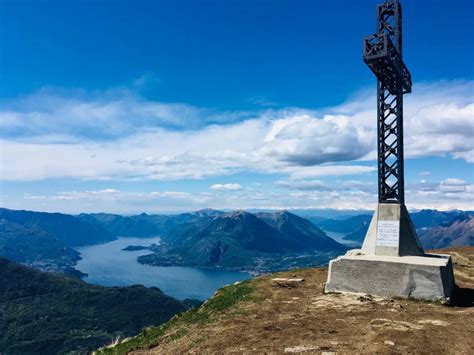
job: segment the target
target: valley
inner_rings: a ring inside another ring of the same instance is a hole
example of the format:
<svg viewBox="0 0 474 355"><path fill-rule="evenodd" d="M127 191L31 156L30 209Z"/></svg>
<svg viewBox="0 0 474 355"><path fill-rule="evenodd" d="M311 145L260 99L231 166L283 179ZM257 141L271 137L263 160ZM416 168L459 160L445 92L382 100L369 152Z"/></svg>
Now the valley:
<svg viewBox="0 0 474 355"><path fill-rule="evenodd" d="M210 297L224 286L241 282L246 286L254 276L284 270L326 265L330 259L360 244L370 221L370 214L364 213L335 211L325 217L318 216L318 211L304 211L304 217L287 211L220 211L209 209L178 214L162 215L142 214L131 216L123 216L103 213L72 215L0 209L0 276L3 288L0 316L0 349L10 352L27 352L33 348L39 353L65 352L73 350L86 352L110 343L116 338L135 334L148 325L159 325L179 313ZM411 213L424 248L472 245L474 236L473 213L466 211L438 211L425 210Z"/></svg>
<svg viewBox="0 0 474 355"><path fill-rule="evenodd" d="M365 211L327 211L309 210L289 212L241 211L230 212L208 209L185 213L164 215L142 214L130 216L101 213L72 215L26 211L17 211L0 208L0 256L46 271L58 272L82 278L87 272L75 266L80 264L80 252L81 248L109 243L125 237L138 238L121 248L130 254L126 257L134 257L140 264L158 267L193 267L226 271L242 271L257 274L298 267L323 265L336 255L361 244L372 216ZM412 219L424 248L434 248L470 245L474 243L473 211L449 211L424 210L412 212ZM160 236L160 243L154 243L147 240L155 236Z"/></svg>

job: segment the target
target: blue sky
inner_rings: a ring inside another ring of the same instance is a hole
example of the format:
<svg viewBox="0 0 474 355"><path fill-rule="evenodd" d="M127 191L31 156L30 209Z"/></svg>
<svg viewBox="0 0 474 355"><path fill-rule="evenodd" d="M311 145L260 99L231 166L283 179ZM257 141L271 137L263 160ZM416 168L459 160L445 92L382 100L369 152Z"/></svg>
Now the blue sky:
<svg viewBox="0 0 474 355"><path fill-rule="evenodd" d="M5 207L65 212L102 211L126 213L192 210L205 207L224 208L371 208L376 203L375 138L375 80L360 58L362 38L375 30L375 1L133 1L0 1L0 91L1 205ZM474 192L474 64L473 25L474 3L469 0L448 1L404 1L404 56L414 81L413 93L405 97L407 206L413 208L473 208Z"/></svg>

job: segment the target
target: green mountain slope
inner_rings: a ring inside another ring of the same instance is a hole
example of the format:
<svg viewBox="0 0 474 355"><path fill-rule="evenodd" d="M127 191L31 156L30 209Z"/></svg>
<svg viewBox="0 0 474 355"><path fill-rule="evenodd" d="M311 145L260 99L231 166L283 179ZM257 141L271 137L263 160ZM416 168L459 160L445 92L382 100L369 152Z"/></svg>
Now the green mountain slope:
<svg viewBox="0 0 474 355"><path fill-rule="evenodd" d="M198 211L173 215L152 215L144 213L138 215L128 216L124 216L104 213L86 214L80 214L77 217L86 222L96 224L113 234L117 236L142 237L165 236L170 233L173 233L182 226L188 223L194 222L202 218L214 217L222 214L225 212L211 209L204 209Z"/></svg>
<svg viewBox="0 0 474 355"><path fill-rule="evenodd" d="M13 354L51 354L78 351L83 353L112 342L112 338L119 336L123 337L135 334L149 324L161 324L169 319L175 314L183 311L188 308L184 303L163 294L159 289L139 286L107 288L88 284L79 280L34 270L7 260L0 257L0 353Z"/></svg>
<svg viewBox="0 0 474 355"><path fill-rule="evenodd" d="M424 248L443 248L461 246L474 246L474 216L470 216L466 214L462 214L449 222L423 231L419 234L420 240Z"/></svg>
<svg viewBox="0 0 474 355"><path fill-rule="evenodd" d="M77 251L67 246L62 242L41 230L31 227L26 227L0 218L0 256L44 271L61 272L76 275L80 275L73 267L80 258Z"/></svg>
<svg viewBox="0 0 474 355"><path fill-rule="evenodd" d="M298 250L318 249L321 250L336 249L341 246L331 238L327 236L324 232L308 220L291 213L284 211L279 212L267 213L257 213L256 216L261 219L284 235L296 245Z"/></svg>
<svg viewBox="0 0 474 355"><path fill-rule="evenodd" d="M457 210L447 211L441 211L425 209L410 214L413 223L416 229L429 228L438 226L442 224L448 223L452 221L461 215L466 214L464 213L471 214L473 213L468 211L465 212Z"/></svg>
<svg viewBox="0 0 474 355"><path fill-rule="evenodd" d="M239 211L211 217L201 218L184 226L165 238L163 244L150 248L154 253L138 257L139 262L152 265L169 266L174 265L208 267L234 270L261 271L276 270L304 265L312 265L325 262L330 257L342 252L344 248L306 220L286 212L274 214L266 214L256 215L243 211Z"/></svg>
<svg viewBox="0 0 474 355"><path fill-rule="evenodd" d="M59 213L51 213L27 211L10 210L4 208L0 208L0 218L23 226L27 228L33 228L41 230L59 240L72 247L94 244L110 241L115 239L115 235L112 234L96 224L92 224L70 215Z"/></svg>
<svg viewBox="0 0 474 355"><path fill-rule="evenodd" d="M116 236L141 237L146 237L157 236L161 230L160 226L150 221L149 216L145 214L130 217L112 214L102 213L95 214L81 214L77 217L82 220L99 225L103 228ZM163 220L165 216L161 216Z"/></svg>

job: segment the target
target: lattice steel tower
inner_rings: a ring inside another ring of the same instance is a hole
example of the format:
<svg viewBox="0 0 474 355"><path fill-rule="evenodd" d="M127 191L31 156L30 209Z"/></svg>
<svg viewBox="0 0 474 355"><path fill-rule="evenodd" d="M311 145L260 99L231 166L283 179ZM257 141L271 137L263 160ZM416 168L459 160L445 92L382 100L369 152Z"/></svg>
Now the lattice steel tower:
<svg viewBox="0 0 474 355"><path fill-rule="evenodd" d="M449 300L455 287L451 256L439 254L426 254L422 248L404 201L403 150L403 94L411 92L411 78L402 58L402 19L401 6L398 0L386 0L384 4L377 6L377 33L364 39L364 60L377 78L378 167L379 177L378 182L379 200L361 248L348 253L330 261L325 292L368 294L389 297L417 298L428 300Z"/></svg>
<svg viewBox="0 0 474 355"><path fill-rule="evenodd" d="M403 62L402 53L402 11L400 2L396 0L388 0L384 3L377 6L377 33L365 38L363 59L377 78L377 118L378 170L378 189L379 203L393 203L404 204L403 120L403 94L411 92L411 75Z"/></svg>

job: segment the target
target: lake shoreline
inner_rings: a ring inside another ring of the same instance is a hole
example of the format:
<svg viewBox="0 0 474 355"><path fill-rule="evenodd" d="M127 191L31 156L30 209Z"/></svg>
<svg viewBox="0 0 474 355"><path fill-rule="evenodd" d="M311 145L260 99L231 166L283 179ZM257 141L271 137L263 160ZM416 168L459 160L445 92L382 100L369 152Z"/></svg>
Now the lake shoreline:
<svg viewBox="0 0 474 355"><path fill-rule="evenodd" d="M159 237L145 238L120 237L113 241L101 244L75 248L80 254L81 259L76 262L75 269L88 275L81 279L88 283L111 287L118 286L126 286L138 284L148 287L157 287L166 294L178 299L193 299L204 300L211 296L218 289L225 285L251 278L252 274L243 272L176 266L168 266L164 267L139 264L136 257L150 253L150 251L141 247L159 243ZM140 246L140 250L121 250L131 245Z"/></svg>

